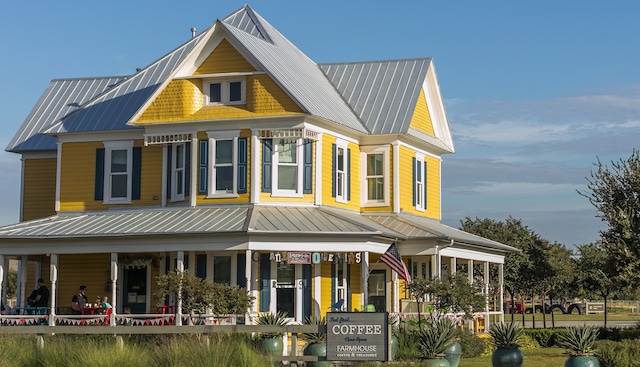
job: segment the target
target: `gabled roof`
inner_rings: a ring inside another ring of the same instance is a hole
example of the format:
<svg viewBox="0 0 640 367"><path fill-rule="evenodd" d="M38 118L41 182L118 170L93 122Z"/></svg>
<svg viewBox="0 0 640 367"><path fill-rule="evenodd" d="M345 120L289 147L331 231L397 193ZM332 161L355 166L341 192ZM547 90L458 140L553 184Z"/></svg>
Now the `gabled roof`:
<svg viewBox="0 0 640 367"><path fill-rule="evenodd" d="M238 48L263 70L307 113L336 123L364 134L409 134L447 152L453 152L446 116L439 119L446 136L426 137L408 127L421 89L428 79L429 73L434 73L431 58L360 63L319 65L315 63L246 4L222 20L216 21L212 27L133 75L125 77L82 79L67 79L68 86L54 80L45 92L5 150L15 152L55 149L55 138L46 136L72 132L95 132L143 128L129 124L151 101L177 72L203 48L201 42L221 32ZM90 81L97 82L83 94L75 87ZM432 98L440 99L439 87L435 84Z"/></svg>

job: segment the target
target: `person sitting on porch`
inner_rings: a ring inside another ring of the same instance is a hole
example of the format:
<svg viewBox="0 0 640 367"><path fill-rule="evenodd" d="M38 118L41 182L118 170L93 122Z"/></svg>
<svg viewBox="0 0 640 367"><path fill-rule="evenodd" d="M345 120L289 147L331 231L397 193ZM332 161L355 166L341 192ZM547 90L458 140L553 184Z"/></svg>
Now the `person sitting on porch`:
<svg viewBox="0 0 640 367"><path fill-rule="evenodd" d="M43 278L39 278L37 282L38 284L37 292L35 297L34 300L33 306L36 307L48 307L49 299L49 291L47 287L45 285Z"/></svg>
<svg viewBox="0 0 640 367"><path fill-rule="evenodd" d="M0 302L0 314L5 315L12 315L16 313L14 309L12 309L9 305L5 306L4 302Z"/></svg>
<svg viewBox="0 0 640 367"><path fill-rule="evenodd" d="M72 297L71 304L72 310L72 314L77 315L81 315L83 312L83 308L87 307L88 300L86 296L86 286L81 285L77 294Z"/></svg>
<svg viewBox="0 0 640 367"><path fill-rule="evenodd" d="M106 310L112 308L112 305L107 301L109 300L108 296L104 296L101 303L101 307Z"/></svg>

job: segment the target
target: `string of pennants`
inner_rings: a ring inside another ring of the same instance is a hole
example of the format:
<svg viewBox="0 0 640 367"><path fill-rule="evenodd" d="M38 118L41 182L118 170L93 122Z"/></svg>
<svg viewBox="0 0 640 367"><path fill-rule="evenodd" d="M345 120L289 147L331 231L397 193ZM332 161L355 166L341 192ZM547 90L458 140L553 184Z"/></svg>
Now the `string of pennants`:
<svg viewBox="0 0 640 367"><path fill-rule="evenodd" d="M25 326L34 325L40 325L44 323L46 324L48 319L48 315L43 315L39 316L28 317L12 318L2 318L2 325L27 325Z"/></svg>

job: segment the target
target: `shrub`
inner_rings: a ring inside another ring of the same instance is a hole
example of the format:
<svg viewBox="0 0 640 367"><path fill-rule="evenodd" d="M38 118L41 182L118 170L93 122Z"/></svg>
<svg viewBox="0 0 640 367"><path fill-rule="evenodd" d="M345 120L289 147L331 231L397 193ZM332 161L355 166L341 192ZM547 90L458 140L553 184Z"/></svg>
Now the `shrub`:
<svg viewBox="0 0 640 367"><path fill-rule="evenodd" d="M417 343L417 339L414 332L402 332L397 334L399 344L398 347L398 351L395 359L400 361L405 360L416 360L420 358L420 353L418 349Z"/></svg>
<svg viewBox="0 0 640 367"><path fill-rule="evenodd" d="M491 348L490 341L486 338L481 338L474 334L468 331L460 329L459 331L458 340L461 346L462 352L462 358L469 358L478 357L482 355L490 354Z"/></svg>
<svg viewBox="0 0 640 367"><path fill-rule="evenodd" d="M603 340L599 340L594 343L594 347L597 351L596 355L600 363L601 367L616 367L620 366L631 367L636 367L640 366L640 340L625 340L619 341Z"/></svg>
<svg viewBox="0 0 640 367"><path fill-rule="evenodd" d="M563 329L551 329L525 329L524 334L530 337L536 341L541 347L551 347L556 345L556 340L557 334Z"/></svg>

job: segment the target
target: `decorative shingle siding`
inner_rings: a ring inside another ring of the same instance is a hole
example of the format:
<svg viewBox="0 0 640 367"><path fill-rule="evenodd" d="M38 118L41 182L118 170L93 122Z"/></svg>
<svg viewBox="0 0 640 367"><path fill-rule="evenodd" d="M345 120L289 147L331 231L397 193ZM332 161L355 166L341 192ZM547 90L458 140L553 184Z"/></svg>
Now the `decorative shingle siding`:
<svg viewBox="0 0 640 367"><path fill-rule="evenodd" d="M201 108L203 103L202 88L202 81L198 79L196 80L173 80L167 86L151 104L137 121L139 123L145 123L159 121L178 121L187 119Z"/></svg>

